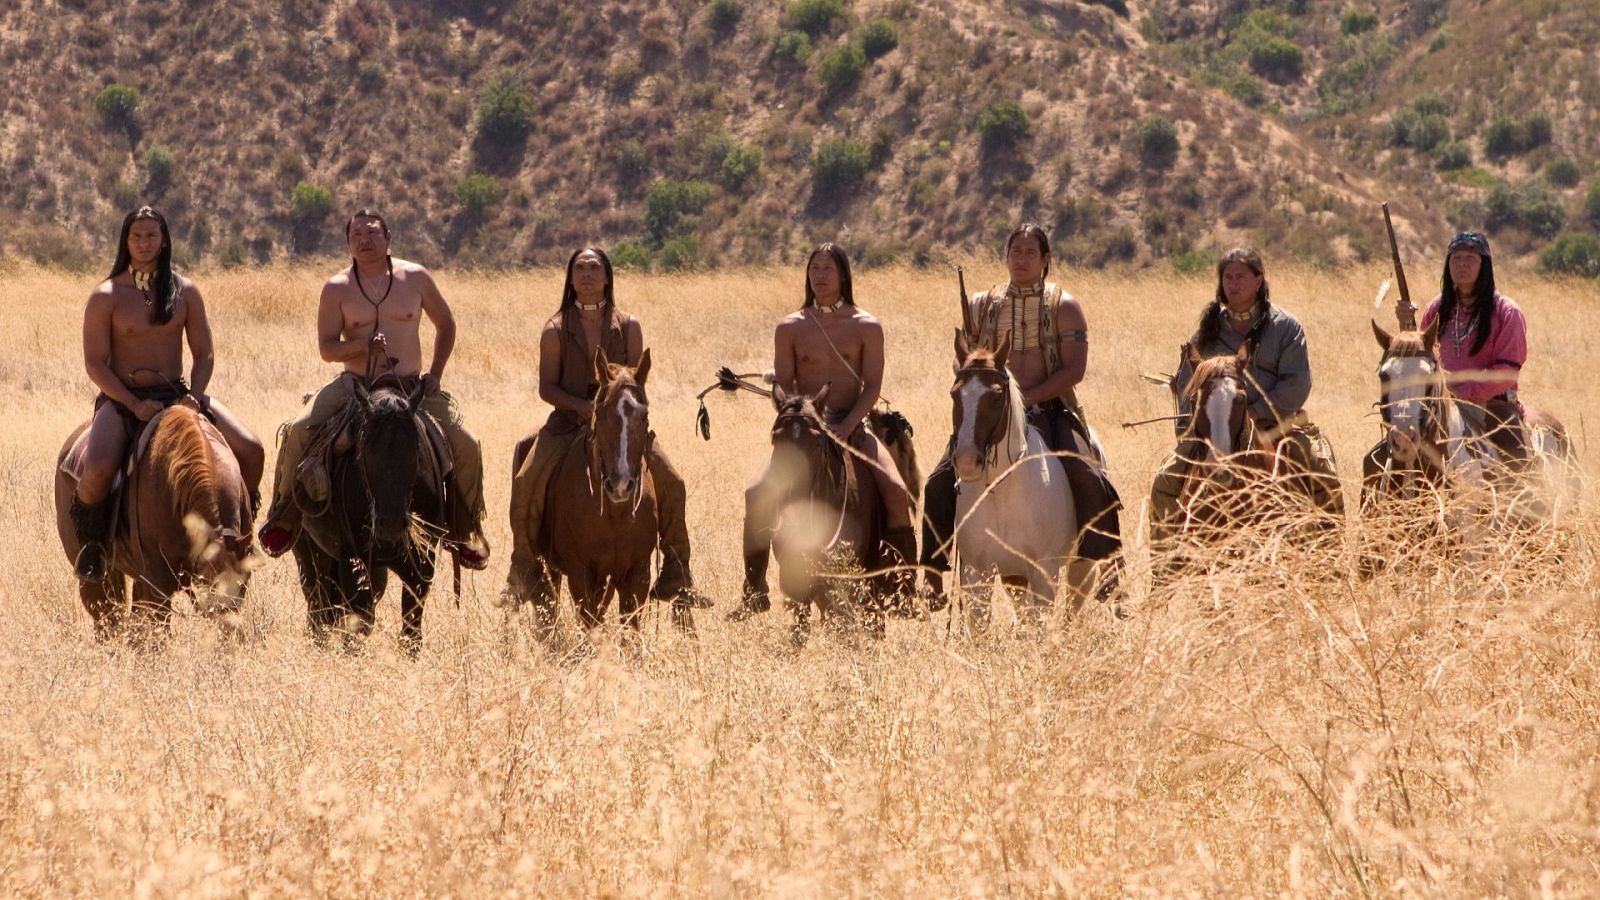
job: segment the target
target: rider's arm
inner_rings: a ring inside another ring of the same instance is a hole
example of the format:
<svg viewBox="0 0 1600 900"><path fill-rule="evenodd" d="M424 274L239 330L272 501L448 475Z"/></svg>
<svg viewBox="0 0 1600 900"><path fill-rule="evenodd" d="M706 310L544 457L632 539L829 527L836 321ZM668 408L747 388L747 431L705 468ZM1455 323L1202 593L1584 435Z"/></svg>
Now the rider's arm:
<svg viewBox="0 0 1600 900"><path fill-rule="evenodd" d="M185 334L192 359L189 380L190 392L197 400L204 397L214 370L215 358L213 336L200 291L193 283L186 283L182 289L187 308L185 324Z"/></svg>
<svg viewBox="0 0 1600 900"><path fill-rule="evenodd" d="M339 291L331 280L324 285L320 298L317 319L317 330L319 351L323 361L341 364L364 358L368 352L370 341L365 338L347 340L342 338L343 328L343 316Z"/></svg>
<svg viewBox="0 0 1600 900"><path fill-rule="evenodd" d="M85 309L83 332L83 350L86 371L91 381L110 399L132 410L138 401L110 366L112 338L114 301L108 284L91 294Z"/></svg>
<svg viewBox="0 0 1600 900"><path fill-rule="evenodd" d="M1180 352L1178 365L1170 383L1179 419L1174 420L1174 427L1176 435L1181 436L1188 430L1192 407L1186 389L1194 371L1194 366L1191 362L1185 346ZM1190 342L1197 339L1197 334Z"/></svg>
<svg viewBox="0 0 1600 900"><path fill-rule="evenodd" d="M586 418L590 413L590 401L586 398L575 397L561 387L561 369L563 332L558 318L546 323L541 335L539 361L539 395L542 400L559 409L572 411Z"/></svg>
<svg viewBox="0 0 1600 900"><path fill-rule="evenodd" d="M867 417L880 396L884 365L884 338L881 323L871 317L862 322L861 386L855 403L840 424L840 432L847 436L852 434L859 423Z"/></svg>
<svg viewBox="0 0 1600 900"><path fill-rule="evenodd" d="M1030 406L1060 397L1064 398L1083 378L1086 371L1088 348L1086 337L1087 325L1081 306L1075 298L1063 296L1057 307L1057 326L1060 368L1034 387L1022 392L1024 403Z"/></svg>
<svg viewBox="0 0 1600 900"><path fill-rule="evenodd" d="M428 371L436 381L442 381L442 374L454 348L457 330L454 315L428 272L420 267L410 275L419 281L422 310L434 327L435 332L432 361Z"/></svg>
<svg viewBox="0 0 1600 900"><path fill-rule="evenodd" d="M795 390L796 369L791 329L786 327L787 321L779 323L774 333L774 383L787 391Z"/></svg>
<svg viewBox="0 0 1600 900"><path fill-rule="evenodd" d="M1303 409L1312 389L1312 378L1305 332L1297 323L1283 322L1284 328L1281 335L1277 358L1276 382L1251 404L1251 410L1258 420L1281 419Z"/></svg>
<svg viewBox="0 0 1600 900"><path fill-rule="evenodd" d="M642 332L642 326L638 319L634 318L629 320L625 330L625 337L627 352L626 366L637 367L642 359L644 347L644 340Z"/></svg>

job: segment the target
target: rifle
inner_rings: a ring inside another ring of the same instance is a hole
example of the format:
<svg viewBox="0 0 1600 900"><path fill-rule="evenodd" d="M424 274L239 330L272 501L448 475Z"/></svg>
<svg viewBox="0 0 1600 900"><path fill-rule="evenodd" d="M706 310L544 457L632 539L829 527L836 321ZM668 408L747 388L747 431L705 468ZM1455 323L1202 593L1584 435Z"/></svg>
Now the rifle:
<svg viewBox="0 0 1600 900"><path fill-rule="evenodd" d="M1400 329L1404 331L1416 331L1415 315L1416 309L1411 300L1394 229L1390 215L1388 202L1384 201L1381 205L1391 251L1396 284L1400 297L1397 309Z"/></svg>

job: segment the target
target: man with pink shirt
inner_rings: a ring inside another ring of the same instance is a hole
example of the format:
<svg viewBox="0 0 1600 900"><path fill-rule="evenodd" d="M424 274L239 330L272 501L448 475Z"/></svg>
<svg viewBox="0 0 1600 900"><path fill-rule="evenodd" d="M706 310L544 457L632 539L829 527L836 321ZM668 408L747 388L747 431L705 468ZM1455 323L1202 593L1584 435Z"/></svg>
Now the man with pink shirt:
<svg viewBox="0 0 1600 900"><path fill-rule="evenodd" d="M1518 304L1496 291L1491 255L1486 236L1477 232L1458 233L1448 246L1441 291L1425 308L1420 327L1424 329L1437 325L1437 350L1441 365L1448 372L1474 375L1450 384L1466 415L1477 420L1508 465L1518 466L1526 459L1521 406L1517 394L1519 372L1527 357L1526 320ZM1395 307L1400 328L1416 331L1415 308L1401 300Z"/></svg>

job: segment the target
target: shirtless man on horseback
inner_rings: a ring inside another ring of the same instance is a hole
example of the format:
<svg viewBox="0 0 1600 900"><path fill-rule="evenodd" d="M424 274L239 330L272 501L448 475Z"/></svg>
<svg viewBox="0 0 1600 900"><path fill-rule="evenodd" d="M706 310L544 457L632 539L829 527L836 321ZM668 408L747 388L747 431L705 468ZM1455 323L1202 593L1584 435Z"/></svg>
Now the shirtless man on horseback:
<svg viewBox="0 0 1600 900"><path fill-rule="evenodd" d="M538 545L550 480L566 455L587 434L597 387L594 364L597 350L604 348L608 360L637 367L645 351L641 322L615 306L613 268L608 256L598 248L586 247L571 255L559 310L544 324L539 343L539 397L555 408L538 432L523 439L514 452L510 517L513 537L512 562L501 600L507 605L527 602L547 607L555 601L555 584ZM691 551L685 515L686 486L651 434L644 455L656 493L662 566L649 596L683 607L708 607L712 602L694 589L690 567Z"/></svg>
<svg viewBox="0 0 1600 900"><path fill-rule="evenodd" d="M830 241L815 249L808 259L804 306L780 321L775 331L774 383L789 391L813 397L824 387L829 388L824 415L837 434L867 460L884 505L885 527L883 542L900 565L911 565L915 557L915 536L911 522L910 497L892 456L865 422L879 398L884 370L884 337L881 322L855 305L849 262L844 250ZM742 604L728 615L736 621L770 609L766 575L778 512L770 470L766 470L747 490L744 535L745 575Z"/></svg>
<svg viewBox="0 0 1600 900"><path fill-rule="evenodd" d="M1009 282L970 299L963 324L974 339L974 346L995 350L1006 332L1012 334L1007 366L1022 392L1029 424L1038 429L1050 451L1061 455L1080 529L1076 555L1099 566L1100 594L1114 589L1121 551L1119 516L1121 500L1108 478L1103 453L1088 428L1074 390L1086 373L1088 353L1086 320L1080 303L1056 284L1046 282L1051 260L1047 235L1038 225L1022 225L1011 234L1005 247ZM955 475L947 452L927 479L924 494L922 561L936 605L943 594L943 573L950 571L949 542L955 526L956 494Z"/></svg>
<svg viewBox="0 0 1600 900"><path fill-rule="evenodd" d="M111 275L92 292L85 309L82 346L88 376L100 390L69 516L81 547L75 561L75 574L84 581L100 581L106 577L106 548L110 538L110 491L133 441L151 419L172 404L182 401L196 405L215 425L235 455L255 507L265 454L260 440L223 405L206 394L215 366L213 338L201 293L194 283L172 271L172 246L168 226L161 214L146 205L125 217ZM192 359L188 382L183 377L183 349L186 342Z"/></svg>
<svg viewBox="0 0 1600 900"><path fill-rule="evenodd" d="M446 492L451 497L446 545L464 567L480 570L486 567L490 550L481 528L483 516L481 447L466 429L456 400L441 388L441 379L456 342L455 318L428 271L421 265L389 256L391 234L379 213L362 209L347 222L346 233L353 264L328 279L322 291L317 318L319 349L322 360L343 365L345 371L318 391L299 416L284 426L276 468L273 504L260 533L262 548L275 557L292 548L300 530L301 512L294 489L297 480L307 483L313 494L329 490L327 474L305 455L315 431L354 398L357 383L391 382L409 391L420 385L425 393L419 408L430 415L447 437L453 461ZM424 316L434 325L435 337L430 366L423 371L419 326Z"/></svg>

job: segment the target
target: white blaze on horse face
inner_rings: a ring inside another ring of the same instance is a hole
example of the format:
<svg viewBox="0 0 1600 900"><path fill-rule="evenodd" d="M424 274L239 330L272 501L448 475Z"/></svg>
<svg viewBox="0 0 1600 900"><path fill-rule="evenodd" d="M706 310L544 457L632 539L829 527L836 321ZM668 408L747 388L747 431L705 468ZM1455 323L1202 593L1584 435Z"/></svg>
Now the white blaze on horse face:
<svg viewBox="0 0 1600 900"><path fill-rule="evenodd" d="M1214 462L1234 452L1230 426L1233 406L1239 391L1239 383L1231 377L1222 377L1214 380L1204 403L1209 426L1208 460Z"/></svg>
<svg viewBox="0 0 1600 900"><path fill-rule="evenodd" d="M976 431L976 417L981 400L989 388L979 379L975 377L968 379L960 389L959 396L962 418L957 430L955 445L951 458L952 465L958 477L965 482L978 478L983 465L982 450L977 446Z"/></svg>
<svg viewBox="0 0 1600 900"><path fill-rule="evenodd" d="M630 486L635 475L631 470L629 458L629 429L632 417L641 404L630 394L624 391L618 398L617 411L620 422L620 429L617 450L617 463L614 476Z"/></svg>
<svg viewBox="0 0 1600 900"><path fill-rule="evenodd" d="M1387 387L1388 417L1389 427L1388 440L1391 457L1402 464L1409 464L1415 460L1420 448L1423 402L1427 395L1427 387L1433 373L1432 365L1427 359L1415 356L1393 357L1384 363L1380 371Z"/></svg>

